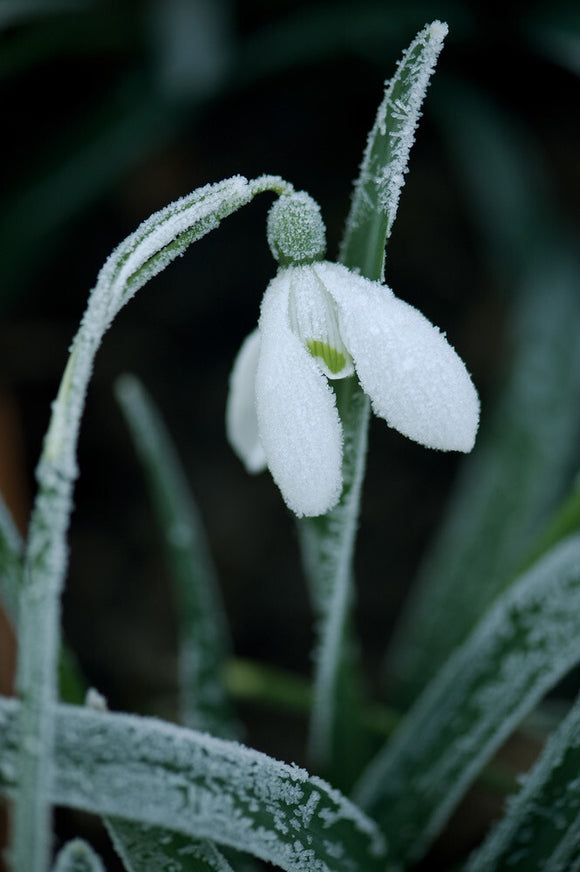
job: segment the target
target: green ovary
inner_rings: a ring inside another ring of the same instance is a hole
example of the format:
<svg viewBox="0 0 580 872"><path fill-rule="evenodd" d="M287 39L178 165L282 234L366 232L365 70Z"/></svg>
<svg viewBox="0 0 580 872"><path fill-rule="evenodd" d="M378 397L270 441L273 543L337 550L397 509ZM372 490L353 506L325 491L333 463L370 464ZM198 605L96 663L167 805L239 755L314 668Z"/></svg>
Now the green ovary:
<svg viewBox="0 0 580 872"><path fill-rule="evenodd" d="M306 345L313 357L321 358L333 374L339 373L346 366L346 359L345 355L327 343L319 340L307 340Z"/></svg>

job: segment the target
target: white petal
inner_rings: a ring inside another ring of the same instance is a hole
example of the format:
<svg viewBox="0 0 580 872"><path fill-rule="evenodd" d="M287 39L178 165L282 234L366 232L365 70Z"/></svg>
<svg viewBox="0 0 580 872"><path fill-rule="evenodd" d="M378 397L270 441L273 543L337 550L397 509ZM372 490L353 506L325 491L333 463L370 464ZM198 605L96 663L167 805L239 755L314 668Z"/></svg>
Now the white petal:
<svg viewBox="0 0 580 872"><path fill-rule="evenodd" d="M269 468L289 508L298 515L314 516L325 513L337 503L342 487L342 430L333 393L313 358L290 328L288 308L292 268L280 270L268 287L263 299L260 320L261 343L256 382L256 403L261 440Z"/></svg>
<svg viewBox="0 0 580 872"><path fill-rule="evenodd" d="M236 358L230 378L230 385L226 408L226 431L228 439L234 450L246 467L247 471L253 473L260 472L266 468L266 460L259 436L255 400L256 374L260 344L259 331L256 329L246 337Z"/></svg>
<svg viewBox="0 0 580 872"><path fill-rule="evenodd" d="M355 367L362 386L371 399L374 411L390 425L408 437L428 447L444 450L470 451L474 444L479 418L479 400L469 375L462 361L440 331L417 310L394 296L388 288L352 275L350 288L340 274L331 283L328 275L323 279L338 305L341 334L355 362Z"/></svg>

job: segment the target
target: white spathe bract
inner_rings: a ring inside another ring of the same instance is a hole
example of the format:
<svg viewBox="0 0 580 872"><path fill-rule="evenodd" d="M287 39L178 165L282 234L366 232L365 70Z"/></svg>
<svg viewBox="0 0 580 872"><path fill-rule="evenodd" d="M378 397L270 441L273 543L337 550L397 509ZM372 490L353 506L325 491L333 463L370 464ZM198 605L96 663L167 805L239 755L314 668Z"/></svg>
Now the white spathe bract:
<svg viewBox="0 0 580 872"><path fill-rule="evenodd" d="M228 438L249 471L261 471L267 464L286 502L298 516L324 514L338 502L342 487L342 428L329 378L343 378L355 372L377 415L407 437L430 448L468 452L473 448L479 420L479 399L464 364L442 334L420 312L397 298L388 287L368 280L338 264L319 262L304 266L281 268L268 286L262 304L258 328L244 342L233 369L226 418Z"/></svg>

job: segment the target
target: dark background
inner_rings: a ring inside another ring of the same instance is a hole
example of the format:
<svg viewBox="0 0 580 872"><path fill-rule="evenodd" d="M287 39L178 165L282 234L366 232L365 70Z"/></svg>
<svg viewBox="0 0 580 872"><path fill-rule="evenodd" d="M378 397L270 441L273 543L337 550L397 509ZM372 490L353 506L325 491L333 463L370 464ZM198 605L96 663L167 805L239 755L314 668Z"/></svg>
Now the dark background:
<svg viewBox="0 0 580 872"><path fill-rule="evenodd" d="M441 327L469 367L485 408L501 381L509 340L505 326L513 266L508 253L492 258L448 144L440 108L455 87L488 101L515 124L537 156L561 215L573 222L579 214L578 83L569 55L555 51L552 30L576 35L573 6L510 4L496 18L486 3L288 2L85 2L4 22L0 37L0 85L3 125L0 195L0 483L23 532L34 491L34 468L68 349L101 265L111 250L149 214L198 186L237 174L277 173L318 199L328 227L329 258L335 257L364 145L387 79L415 33L433 17L449 21L451 30L427 99L388 252L387 283ZM139 293L105 337L90 390L79 448L80 469L70 540L70 568L64 604L64 630L90 682L107 697L112 708L175 716L175 624L161 540L150 508L142 474L113 395L114 378L127 370L138 375L156 400L177 445L202 514L219 574L236 653L308 675L311 668L312 618L298 561L295 526L268 474L249 478L226 442L223 421L229 371L242 338L255 326L261 296L275 269L264 235L270 195L262 195L193 248ZM453 484L460 457L426 451L373 420L357 556L357 617L370 689L379 694L381 663L396 616ZM304 723L247 705L248 743L282 758L302 762Z"/></svg>

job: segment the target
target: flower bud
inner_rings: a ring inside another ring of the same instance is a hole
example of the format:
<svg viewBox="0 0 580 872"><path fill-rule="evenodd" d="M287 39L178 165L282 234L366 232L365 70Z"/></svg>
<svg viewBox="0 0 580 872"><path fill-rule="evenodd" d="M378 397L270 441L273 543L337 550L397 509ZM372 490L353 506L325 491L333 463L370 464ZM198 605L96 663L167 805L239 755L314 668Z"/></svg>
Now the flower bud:
<svg viewBox="0 0 580 872"><path fill-rule="evenodd" d="M274 257L282 267L305 265L324 259L326 248L325 227L318 204L305 192L299 192L294 194L281 196L273 205L268 213L267 234L269 246Z"/></svg>

